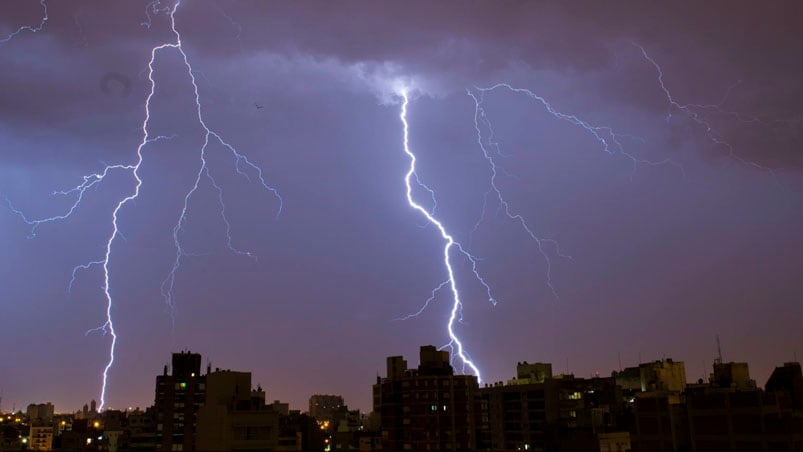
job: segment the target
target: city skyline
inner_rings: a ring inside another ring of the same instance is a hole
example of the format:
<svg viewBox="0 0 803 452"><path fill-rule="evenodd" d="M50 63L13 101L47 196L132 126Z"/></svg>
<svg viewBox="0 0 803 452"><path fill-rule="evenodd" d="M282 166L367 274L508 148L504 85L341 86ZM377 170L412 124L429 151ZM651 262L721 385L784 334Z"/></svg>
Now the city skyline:
<svg viewBox="0 0 803 452"><path fill-rule="evenodd" d="M803 378L800 363L787 362L775 367L764 387L751 378L748 362L726 362L718 355L707 378L688 382L684 362L667 358L624 368L607 376L580 377L570 374L555 374L550 363L517 361L513 378L480 386L477 376L456 374L448 351L422 344L417 366L410 366L404 356L387 356L384 376L377 374L372 389L372 411L349 408L340 395L314 394L309 397L309 411L296 410L277 399L269 403L262 385L254 385L251 371L202 367L203 355L187 350L171 353L171 362L155 378L155 403L143 409L99 410L95 399L76 412L57 412L52 403L28 404L26 411L0 413L0 447L11 450L286 450L564 450L726 450L747 448L754 450L797 450L800 443Z"/></svg>
<svg viewBox="0 0 803 452"><path fill-rule="evenodd" d="M803 199L800 146L803 63L790 58L802 49L791 2L757 8L747 3L708 3L690 11L669 3L649 10L628 1L607 6L521 3L509 8L457 2L346 6L182 1L110 4L30 2L0 6L0 111L0 247L7 252L0 269L1 329L10 344L0 355L0 387L4 405L50 401L59 406L79 406L92 398L113 409L151 404L153 376L174 349L197 349L217 367L249 370L268 396L302 408L311 394L340 394L350 407L369 410L371 381L387 354L413 356L419 344L449 345L457 373L481 374L483 383L508 379L513 361L539 361L584 377L668 356L685 361L689 382L707 374L721 340L725 361L749 362L760 385L778 364L796 359L803 334L799 263L803 253Z"/></svg>
<svg viewBox="0 0 803 452"><path fill-rule="evenodd" d="M480 387L492 387L498 385L510 385L511 381L515 381L522 366L548 366L550 379L553 375L557 378L566 377L589 379L614 377L618 374L631 369L665 362L685 364L682 358L660 355L662 357L629 363L620 363L619 367L604 371L597 371L588 375L577 374L571 368L563 367L558 363L540 362L521 360L510 363L509 372L499 380L481 382ZM266 393L266 400L271 400L277 403L287 403L289 409L314 415L313 402L317 407L322 399L328 401L334 400L332 407L345 407L359 410L364 413L370 413L370 405L366 407L351 405L336 390L329 395L311 388L306 399L297 405L289 403L287 399L278 394L269 391L269 387L255 381L254 386L257 386ZM24 411L23 407L48 405L51 411L57 414L72 414L82 412L99 413L96 399L88 399L80 406L58 410L52 399L30 400L19 406L15 403L10 410L3 404L4 400L0 396L0 413L15 413ZM197 364L201 370L197 375L202 376L213 372L246 372L251 375L251 370L246 368L238 369L211 367L211 361L202 354L192 350L172 352L174 364L165 363L163 373L176 375L175 360L177 355L197 355L204 358L202 367L200 360ZM736 360L725 360L719 354L710 363L706 372L696 377L683 371L684 378L690 385L702 383L708 384L714 376L710 369L718 364L751 364ZM758 387L762 387L769 381L769 377L775 369L790 364L800 365L796 356L791 360L777 363L770 369L758 370L750 368L750 377L767 374L768 378L764 380L757 378L752 379ZM141 405L122 407L107 407L106 409L123 411L142 410L153 406L153 400ZM385 365L390 358L403 358L403 356L384 356ZM423 363L412 362L413 369ZM420 346L421 349L434 347L433 345ZM179 375L186 372L179 368ZM377 369L377 375L381 374L382 369ZM314 416L320 420L321 416Z"/></svg>

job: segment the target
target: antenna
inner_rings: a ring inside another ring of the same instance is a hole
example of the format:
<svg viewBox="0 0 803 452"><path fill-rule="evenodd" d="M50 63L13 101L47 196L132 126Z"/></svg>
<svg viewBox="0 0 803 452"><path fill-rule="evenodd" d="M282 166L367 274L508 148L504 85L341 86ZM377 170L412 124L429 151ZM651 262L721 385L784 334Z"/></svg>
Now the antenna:
<svg viewBox="0 0 803 452"><path fill-rule="evenodd" d="M722 364L722 357L720 339L718 334L716 335L717 351L717 357L714 362L716 364Z"/></svg>
<svg viewBox="0 0 803 452"><path fill-rule="evenodd" d="M618 358L619 369L620 373L622 370L621 353L622 352L618 352L617 354Z"/></svg>

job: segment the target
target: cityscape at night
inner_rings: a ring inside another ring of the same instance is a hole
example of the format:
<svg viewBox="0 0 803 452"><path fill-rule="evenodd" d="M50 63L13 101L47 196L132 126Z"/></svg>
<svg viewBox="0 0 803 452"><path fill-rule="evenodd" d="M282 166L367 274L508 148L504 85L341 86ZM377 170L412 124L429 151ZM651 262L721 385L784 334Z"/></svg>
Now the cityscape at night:
<svg viewBox="0 0 803 452"><path fill-rule="evenodd" d="M0 3L0 275L0 450L803 450L803 378L797 353L803 353L803 108L803 5L796 2L555 2L362 1L144 0L120 2L22 0Z"/></svg>

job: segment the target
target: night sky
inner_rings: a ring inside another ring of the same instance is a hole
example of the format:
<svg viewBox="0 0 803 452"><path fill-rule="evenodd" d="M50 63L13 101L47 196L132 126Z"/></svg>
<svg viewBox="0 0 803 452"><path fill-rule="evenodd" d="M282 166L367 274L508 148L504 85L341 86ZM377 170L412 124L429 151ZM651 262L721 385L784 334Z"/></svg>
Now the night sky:
<svg viewBox="0 0 803 452"><path fill-rule="evenodd" d="M140 195L121 209L109 266L117 342L115 365L109 373L107 408L152 405L155 379L172 352L190 348L217 367L250 371L273 398L305 410L311 393L341 393L350 407L370 410L371 387L389 355L404 355L415 367L420 344L446 345L449 291L442 291L419 318L393 320L416 311L446 277L441 236L405 199L404 177L410 163L404 152L398 84L409 86L410 146L417 156L418 177L438 194L435 215L473 255L499 304L492 306L465 259L453 258L465 318L455 329L488 383L513 377L517 361L541 361L583 377L665 357L684 361L689 382L708 375L720 336L725 361L748 361L752 375L762 387L773 368L803 352L803 172L803 4L797 2L609 3L475 2L244 2L185 0L174 16L196 78L206 123L263 170L266 181L281 193L284 209L249 167L239 176L230 151L214 141L207 150L209 168L222 190L234 249L251 251L256 259L230 251L215 187L205 178L190 199L187 220L179 236L186 254L176 274L173 311L166 305L161 288L177 256L172 233L199 169L203 130L197 121L191 82L177 49L157 52L149 134L174 137L144 147ZM24 31L0 46L0 193L31 220L65 213L76 197L51 194L74 187L106 165L134 165L149 91L148 66L152 47L173 41L168 12L140 1L51 3L41 32ZM98 396L111 336L86 331L104 324L103 271L97 266L77 272L71 293L67 291L74 267L103 257L114 208L136 185L130 172L117 171L86 192L79 208L68 219L31 228L3 202L0 208L0 391L3 409L51 400L59 411L71 411ZM554 109L620 132L622 148L636 159L669 164L637 164L618 151L609 155L588 131L550 115L538 101L500 88L485 94L483 106L499 146L497 184L512 208L542 237L558 240L564 259L545 243L556 297L548 286L546 258L518 223L505 217L494 198L487 198L485 219L476 230L492 174L477 142L474 102L465 90L505 82L547 98ZM0 37L42 19L38 0L0 3ZM634 44L641 45L663 70L663 82L681 108L671 106L655 68ZM419 189L415 198L430 208L429 194Z"/></svg>

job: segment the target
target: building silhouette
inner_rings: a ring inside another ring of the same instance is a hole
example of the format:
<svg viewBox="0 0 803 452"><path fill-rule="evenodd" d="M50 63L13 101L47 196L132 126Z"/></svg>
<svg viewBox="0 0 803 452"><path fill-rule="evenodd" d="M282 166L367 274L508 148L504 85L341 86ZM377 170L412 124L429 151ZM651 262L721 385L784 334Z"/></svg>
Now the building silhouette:
<svg viewBox="0 0 803 452"><path fill-rule="evenodd" d="M519 363L517 367L517 378L510 380L505 385L501 382L485 386L479 390L488 407L488 434L485 442L478 444L478 450L599 450L605 445L604 450L625 450L630 448L629 426L623 394L613 377L584 379L568 375L552 376L549 364L538 363L536 368L532 365ZM534 377L528 369L541 369Z"/></svg>
<svg viewBox="0 0 803 452"><path fill-rule="evenodd" d="M477 446L478 426L482 424L484 413L483 402L480 398L477 377L467 375L455 375L449 360L449 354L430 345L420 347L420 363L417 369L407 369L406 361L400 356L387 357L387 376L383 378L378 377L373 389L375 411L379 413L382 448L388 450L474 450Z"/></svg>
<svg viewBox="0 0 803 452"><path fill-rule="evenodd" d="M179 450L191 451L196 449L197 418L199 409L205 403L206 381L206 376L201 374L201 354L188 352L172 353L172 373L168 374L168 366L164 367L163 374L156 377L155 401L154 406L156 421L156 433L159 439L160 450L168 451Z"/></svg>
<svg viewBox="0 0 803 452"><path fill-rule="evenodd" d="M29 422L43 424L48 424L53 421L54 413L54 404L47 402L49 403L33 404L29 404L27 407L26 412Z"/></svg>
<svg viewBox="0 0 803 452"><path fill-rule="evenodd" d="M794 409L799 410L803 409L803 375L800 364L796 362L784 363L783 367L776 367L765 385L765 392L782 393L787 395L791 402Z"/></svg>
<svg viewBox="0 0 803 452"><path fill-rule="evenodd" d="M53 427L49 425L41 425L39 426L31 425L30 429L28 445L28 450L45 451L52 450L53 445L54 431Z"/></svg>
<svg viewBox="0 0 803 452"><path fill-rule="evenodd" d="M757 387L754 381L750 379L747 363L726 363L716 360L708 382L688 385L681 391L650 391L637 395L634 408L635 418L633 445L634 450L697 450L701 451L756 450L803 450L803 408L795 391L803 386L803 378L799 364L793 363L775 369L764 390Z"/></svg>
<svg viewBox="0 0 803 452"><path fill-rule="evenodd" d="M674 361L671 359L665 359L652 362L639 364L641 391L644 392L659 391L674 392L682 392L686 386L686 380L685 367L683 361Z"/></svg>
<svg viewBox="0 0 803 452"><path fill-rule="evenodd" d="M343 397L338 395L325 395L315 394L310 397L309 402L309 415L319 421L332 421L337 413L345 406Z"/></svg>
<svg viewBox="0 0 803 452"><path fill-rule="evenodd" d="M516 378L508 381L508 384L521 384L542 383L547 379L552 377L552 367L551 363L529 363L526 361L517 363L516 372Z"/></svg>
<svg viewBox="0 0 803 452"><path fill-rule="evenodd" d="M206 375L206 392L204 405L198 410L197 437L196 446L198 450L208 451L249 450L275 450L278 445L279 427L278 419L279 415L271 406L265 404L265 393L260 386L252 391L250 372L221 371L217 370Z"/></svg>

